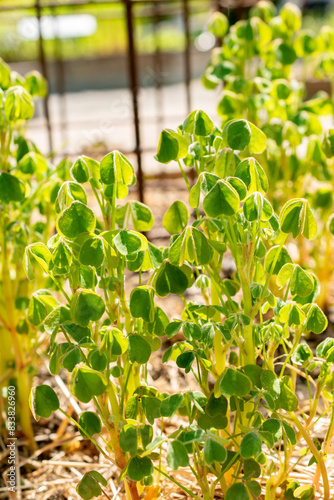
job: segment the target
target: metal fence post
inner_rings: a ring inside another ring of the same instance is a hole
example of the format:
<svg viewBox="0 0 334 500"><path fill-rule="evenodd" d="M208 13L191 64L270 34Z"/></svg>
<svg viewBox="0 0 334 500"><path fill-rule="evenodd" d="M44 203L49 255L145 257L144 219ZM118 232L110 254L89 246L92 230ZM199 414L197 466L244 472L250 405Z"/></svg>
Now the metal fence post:
<svg viewBox="0 0 334 500"><path fill-rule="evenodd" d="M184 52L185 72L186 97L187 103L187 113L189 114L191 111L191 93L190 89L191 77L191 72L190 49L190 35L189 12L189 5L188 0L183 0L183 17L184 27L186 39L186 43Z"/></svg>
<svg viewBox="0 0 334 500"><path fill-rule="evenodd" d="M49 109L49 83L47 65L44 48L41 24L42 15L42 11L41 7L40 0L36 0L35 4L36 16L38 21L39 35L39 59L41 66L42 73L44 77L48 83L48 88L47 93L43 101L44 107L44 113L47 125L48 136L49 148L51 154L53 150L52 130Z"/></svg>
<svg viewBox="0 0 334 500"><path fill-rule="evenodd" d="M138 83L137 66L134 36L133 11L133 5L132 0L123 0L125 4L126 8L127 36L128 34L128 58L129 70L130 84L132 95L132 101L134 120L134 124L135 134L137 163L138 169L138 191L139 199L142 203L144 200L144 183L142 167L142 160L140 134L139 109L138 108L138 89L139 91Z"/></svg>
<svg viewBox="0 0 334 500"><path fill-rule="evenodd" d="M59 17L56 8L52 8L52 14L54 21L55 19L56 26L54 42L54 49L55 63L56 77L57 93L59 97L60 119L60 125L62 141L64 143L66 143L68 139L67 115L66 96L65 97L66 89L65 73L64 62L62 56L62 52L61 41L59 37L58 28Z"/></svg>

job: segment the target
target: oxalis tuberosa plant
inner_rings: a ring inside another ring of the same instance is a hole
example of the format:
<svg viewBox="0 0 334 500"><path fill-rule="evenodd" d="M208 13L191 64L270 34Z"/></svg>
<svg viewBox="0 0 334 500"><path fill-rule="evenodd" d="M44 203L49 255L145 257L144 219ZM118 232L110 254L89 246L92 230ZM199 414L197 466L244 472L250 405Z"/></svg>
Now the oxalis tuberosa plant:
<svg viewBox="0 0 334 500"><path fill-rule="evenodd" d="M148 207L138 201L129 201L121 206L115 202L127 196L128 189L135 181L134 169L128 160L116 150L104 157L100 163L89 158L79 158L71 168L72 180L63 183L56 198L57 232L47 243L37 242L27 247L25 257L25 267L28 278L33 279L36 268L41 267L56 285L53 291L40 290L33 295L30 307L34 312L33 320L50 335L49 358L49 371L54 375L65 369L71 374L70 388L73 395L83 404L91 403L88 409L79 415L78 421L74 421L60 405L57 395L49 385L40 385L33 389L30 402L35 418L48 417L58 408L75 423L84 437L91 440L105 457L118 467L121 479L125 480L127 498L137 500L144 487L152 490L153 472L152 451L162 443L160 435L153 440L153 421L161 414L156 406L157 390L147 384L147 364L152 351L159 350L168 318L161 308L154 305L154 292L153 287L141 284L142 273L161 267L163 260L162 251L147 240L143 233L152 228L153 216ZM106 480L95 470L84 475L77 488L78 493L85 499L101 495L107 485ZM129 299L125 292L125 274L127 270L138 273L138 286L131 291ZM97 216L87 204L87 192L93 192L99 211ZM102 447L97 441L97 435L102 439ZM142 487L136 484L142 480Z"/></svg>
<svg viewBox="0 0 334 500"><path fill-rule="evenodd" d="M334 28L324 25L318 33L302 28L302 12L294 3L286 2L279 12L272 2L261 0L249 10L249 18L241 20L230 26L228 19L223 13L217 12L210 17L207 28L217 38L218 44L213 50L211 58L202 79L206 89L219 89L217 112L224 122L230 119L247 119L263 130L268 138L267 147L258 159L265 171L269 181L267 196L276 211L288 200L295 197L306 197L315 209L322 243L321 248L317 240L309 245L298 239L299 262L309 266L317 275L322 285L322 289L317 301L324 310L331 303L328 291L333 274L333 266L328 265L329 256L333 250L332 238L326 222L333 209L333 153L328 141L334 132L327 129L334 115L333 91L331 96L322 90L312 95L313 84L319 87L329 81L334 90Z"/></svg>
<svg viewBox="0 0 334 500"><path fill-rule="evenodd" d="M277 216L265 195L268 188L268 180L260 164L252 157L239 159L237 153L247 147L250 152L261 153L265 148L265 139L260 130L245 120L230 120L222 130L215 128L209 117L201 111L193 111L177 131L164 130L161 135L156 159L163 163L178 162L189 191L189 204L196 218L191 224L187 205L179 201L173 203L164 218L164 226L172 234L167 266L179 273L180 266L190 265L197 274L196 285L202 292L202 302L195 303L171 285L172 279L159 287L160 267L155 281L156 293L163 296L176 292L183 295L185 306L182 317L171 322L165 331L171 339L181 328L185 339L174 344L164 353L163 362L173 361L186 372L192 372L200 388L200 392L184 394L181 413L188 417L189 425L169 445L169 450L177 449L175 462L171 451L169 463L172 467L190 465L206 500L214 497L215 490L219 485L226 499L250 499L264 493L266 500L274 499L281 488L280 498L313 498L322 475L323 499L330 496L325 460L333 434L333 417L331 417L327 435L321 447L313 438L313 427L322 411L331 413L333 387L330 350L333 343L330 338L319 345L315 356L301 337L308 332L321 333L327 328L327 319L314 301L320 289L317 278L292 261L289 251L289 241L299 236L309 239L316 238L316 222L307 199L293 199L288 201ZM294 451L303 441L311 464L317 463L313 484L300 486L293 478L293 468L301 459ZM296 396L296 386L299 376L308 386L309 408L306 412L302 403ZM189 167L196 169L197 179L194 185L190 186L184 171ZM234 272L229 272L231 257L234 263ZM319 410L320 396L325 406Z"/></svg>
<svg viewBox="0 0 334 500"><path fill-rule="evenodd" d="M15 387L16 399L16 425L29 443L30 449L35 447L28 401L37 350L43 342L43 336L37 338L35 325L30 322L29 297L33 290L32 284L26 278L22 264L25 248L28 243L42 239L47 241L53 230L53 221L52 202L57 191L60 170L56 170L49 159L44 157L32 141L28 137L27 126L34 113L35 101L46 94L46 82L40 74L34 71L23 76L11 70L7 64L0 58L0 241L1 254L0 271L0 330L1 346L0 369L0 405L3 410L2 415L8 414L11 418L7 423L1 420L0 431L3 436L13 423L7 405L7 387ZM40 272L35 283L41 288L45 280Z"/></svg>
<svg viewBox="0 0 334 500"><path fill-rule="evenodd" d="M159 480L166 477L192 498L213 499L218 489L226 500L249 500L264 495L266 500L277 498L312 500L318 491L325 500L331 497L325 458L334 432L332 408L333 382L331 369L334 345L331 338L321 342L314 354L302 337L309 332L319 334L327 328L327 319L314 301L320 289L316 276L293 263L288 245L296 237L316 238L316 223L308 200L292 198L277 215L266 197L268 180L260 164L251 156L240 160L238 152L246 148L255 155L266 148L266 138L257 127L245 120L232 120L219 130L203 111L194 111L177 130L166 129L161 133L156 158L161 163L178 162L189 192L189 204L176 200L164 216L163 225L171 235L170 246L157 248L142 234L152 227L153 217L149 208L139 202L125 200L128 189L135 181L134 169L120 152L111 152L99 162L80 158L71 167L72 180L63 184L56 199L57 232L47 243L37 242L26 248L25 269L31 279L38 266L57 283L45 299L45 291L35 293L32 299L36 323L50 335L49 366L52 375L64 370L70 372L70 391L84 406L81 414L74 419L61 407L57 395L48 384L33 388L30 402L35 418L49 417L53 411L62 411L110 462L117 465L129 499L159 497ZM189 377L190 389L173 394L161 393L151 386L147 366L152 352L158 350L163 336L172 339L172 344L163 354L163 363L174 364ZM85 500L106 492L107 481L99 472L92 471L84 475L76 489ZM162 308L155 304L155 297L166 298L172 294L179 295L185 304L181 318L168 318ZM294 477L294 470L300 461L314 467L314 480L301 486ZM192 472L196 487L190 488L172 472L186 467ZM315 439L314 425L327 417L328 431L322 444ZM138 283L131 290L125 289L125 278L128 271L135 273ZM296 395L297 383L306 386L307 401L299 401ZM191 186L185 171L192 166L197 172L197 181ZM190 301L188 290L194 286L201 292L197 301ZM178 429L169 435L166 420L174 419ZM88 206L87 192L95 194L94 211Z"/></svg>

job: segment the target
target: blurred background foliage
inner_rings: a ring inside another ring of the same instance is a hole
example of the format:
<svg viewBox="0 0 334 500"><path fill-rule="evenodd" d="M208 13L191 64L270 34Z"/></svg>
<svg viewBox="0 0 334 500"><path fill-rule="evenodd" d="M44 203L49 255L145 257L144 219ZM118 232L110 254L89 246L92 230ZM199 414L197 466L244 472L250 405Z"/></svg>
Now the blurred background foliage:
<svg viewBox="0 0 334 500"><path fill-rule="evenodd" d="M43 16L52 16L56 19L63 15L83 14L93 16L96 20L96 29L93 34L86 36L45 40L45 48L46 56L49 61L56 58L61 43L61 52L63 60L82 58L98 58L124 54L127 48L126 26L124 12L125 6L118 2L102 5L68 6L60 5L67 0L60 0L56 8L43 9ZM138 52L150 54L154 52L157 48L165 52L179 52L184 49L185 39L183 20L180 14L180 9L175 9L175 4L164 2L162 15L158 13L161 8L146 4L139 4L134 7L135 21L135 35ZM23 9L19 10L2 12L0 26L0 51L2 58L9 62L33 60L38 59L38 41L29 39L18 32L18 27L23 18L26 23L36 15L34 9ZM193 41L201 33L207 19L211 4L210 0L204 0L200 2L189 2L191 10L191 37ZM8 0L1 0L0 6L12 6L14 1ZM18 5L32 5L31 0L19 0ZM159 24L155 26L152 19L155 15L159 15ZM48 2L40 1L41 5Z"/></svg>

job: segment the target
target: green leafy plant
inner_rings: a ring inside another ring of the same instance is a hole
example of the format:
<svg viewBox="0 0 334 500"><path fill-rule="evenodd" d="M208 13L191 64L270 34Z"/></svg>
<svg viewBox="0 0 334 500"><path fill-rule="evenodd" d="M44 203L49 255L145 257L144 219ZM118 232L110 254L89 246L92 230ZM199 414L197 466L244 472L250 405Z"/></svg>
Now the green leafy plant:
<svg viewBox="0 0 334 500"><path fill-rule="evenodd" d="M25 247L28 243L42 238L47 240L53 229L52 201L56 194L58 187L55 168L48 159L44 157L27 136L27 124L34 111L34 101L46 93L46 82L38 72L31 72L23 77L9 68L0 58L0 197L1 253L0 276L1 295L0 304L0 328L2 345L0 386L3 392L5 408L7 399L4 387L15 384L17 388L17 421L23 434L28 438L31 448L35 446L31 424L31 415L28 404L28 396L30 391L34 357L38 348L43 343L43 338L36 339L36 324L29 322L31 311L28 307L32 288L25 276L22 265ZM40 286L45 282L40 272L38 276Z"/></svg>
<svg viewBox="0 0 334 500"><path fill-rule="evenodd" d="M162 444L161 435L154 438L152 425L160 412L157 402L157 390L147 384L147 364L152 352L159 349L168 319L162 309L154 304L154 290L150 284L142 284L142 273L160 267L163 261L162 250L150 243L144 235L153 226L153 216L148 206L133 200L118 204L116 200L123 200L136 179L133 167L124 155L114 150L99 162L87 157L79 158L70 168L72 180L64 182L60 188L55 203L57 213L56 232L47 243L37 242L27 246L24 261L27 276L32 280L39 267L46 273L54 284L52 289L35 291L30 302L30 320L49 335L49 371L54 375L63 370L69 371L71 392L81 403L93 405L94 411L82 411L77 422L67 415L77 426L82 435L93 442L103 455L118 466L121 479L125 479L127 497L132 500L139 499L138 480L148 489L152 483L154 450ZM48 417L58 409L66 414L52 388L47 385L34 387L29 401L35 418ZM106 485L105 479L95 470L83 477L77 488L78 493L84 500L100 495ZM137 272L138 286L133 287L129 299L125 292L126 271ZM99 210L99 215L89 208L87 200L92 191ZM95 438L99 434L105 445L102 449Z"/></svg>
<svg viewBox="0 0 334 500"><path fill-rule="evenodd" d="M265 0L257 3L250 11L249 19L240 21L229 27L227 18L221 13L215 13L209 21L208 29L220 40L222 46L214 48L210 62L203 76L203 83L208 89L223 85L217 110L224 122L231 119L249 119L267 135L268 139L266 150L257 158L265 171L269 181L268 198L275 210L279 210L287 200L296 197L303 197L309 200L316 213L319 229L326 246L323 252L317 242L306 245L300 238L297 243L299 250L299 262L309 266L318 276L323 286L317 301L325 309L329 303L328 288L333 272L332 266L328 266L328 256L332 250L331 238L325 222L333 211L333 156L330 144L331 131L326 130L328 121L333 115L333 99L324 90L309 98L308 79L330 80L332 88L334 75L332 66L334 30L325 25L318 34L302 28L302 13L295 4L286 3L278 14L275 5ZM250 151L244 152L247 157Z"/></svg>
<svg viewBox="0 0 334 500"><path fill-rule="evenodd" d="M156 159L164 164L177 161L189 191L189 204L176 200L164 215L163 224L171 236L170 245L164 249L155 246L142 234L152 228L153 216L148 207L138 202L125 199L136 178L131 164L121 153L114 151L98 162L89 158L79 159L71 166L72 180L63 183L56 198L57 232L46 244L41 241L27 246L25 256L25 271L31 280L40 267L55 285L34 293L29 306L31 319L50 336L49 369L52 375L64 370L70 372L72 394L83 404L88 404L75 421L61 406L57 395L49 385L36 386L32 391L30 402L35 418L48 418L55 411L62 411L106 458L117 464L129 499L138 499L143 487L149 499L155 478L166 476L192 498L198 498L198 493L181 482L163 466L164 452L170 470L189 467L204 499L212 500L218 487L227 500L257 498L264 492L266 500L274 500L279 487L285 498L312 499L321 482L324 500L331 498L325 460L333 434L332 339L325 339L314 353L302 339L309 331L318 334L327 328L327 319L315 301L320 288L316 276L293 262L289 251L291 242L297 237L311 240L316 237L317 225L308 200L300 198L289 199L277 215L266 194L270 186L265 171L254 157L240 158L239 152L247 148L255 155L266 149L266 136L253 124L244 119L228 121L221 131L203 111L195 110L177 130L166 129L161 133ZM148 383L148 364L152 351L159 350L164 335L174 340L163 356L163 363L173 363L191 379L192 388L174 394L160 393ZM76 490L83 499L90 499L104 492L108 483L96 470L84 475ZM155 297L164 298L172 294L180 296L185 306L181 317L169 319L161 307L155 304ZM316 468L313 483L302 487L294 478L294 468L305 455ZM314 424L327 413L331 415L327 436L321 445L314 438ZM303 408L296 395L298 376L307 382L310 409ZM172 435L165 432L164 421L177 415L185 422ZM126 289L125 278L129 271L136 274L137 283ZM190 166L196 170L197 180L191 185L185 172ZM189 299L188 289L195 286L201 297L195 301ZM93 210L88 206L89 192L94 194L98 208ZM307 446L299 457L296 448L303 440ZM106 443L103 447L96 441L96 434ZM321 398L326 403L323 411L319 404Z"/></svg>
<svg viewBox="0 0 334 500"><path fill-rule="evenodd" d="M156 158L167 163L173 160L179 163L189 191L189 205L193 211L192 219L188 207L181 202L175 202L164 217L164 226L171 235L171 244L163 264L156 272L152 283L157 295L164 297L171 293L180 295L185 305L181 319L175 318L167 326L165 332L172 339L181 329L185 340L175 341L164 354L163 362L173 363L196 379L199 391L185 391L178 411L188 419L188 424L169 440L167 462L172 469L190 466L205 499L213 499L219 485L226 499L256 499L263 491L267 500L275 499L279 487L284 498L313 498L322 476L323 498L331 498L325 460L333 432L333 417L322 447L315 441L313 428L318 418L320 396L326 401L324 412L331 411L333 392L330 347L332 342L330 338L320 344L315 355L301 338L311 332L318 334L327 328L327 319L315 301L320 289L317 277L293 262L289 252L290 244L296 237L312 240L317 234L316 220L307 199L299 198L288 200L277 215L266 195L269 185L266 173L254 157L240 158L239 153L247 148L254 153L263 152L266 146L266 138L258 128L244 119L230 120L220 131L203 111L194 111L176 131L165 130L161 135ZM294 467L302 458L293 452L302 440L306 442L311 464L318 463L313 483L302 487L293 478ZM304 412L296 395L297 377L306 381L309 397L309 410ZM201 292L201 301L188 300L186 276L190 269L196 274L195 284ZM184 171L189 167L196 168L197 179L192 187ZM270 477L264 485L261 476Z"/></svg>

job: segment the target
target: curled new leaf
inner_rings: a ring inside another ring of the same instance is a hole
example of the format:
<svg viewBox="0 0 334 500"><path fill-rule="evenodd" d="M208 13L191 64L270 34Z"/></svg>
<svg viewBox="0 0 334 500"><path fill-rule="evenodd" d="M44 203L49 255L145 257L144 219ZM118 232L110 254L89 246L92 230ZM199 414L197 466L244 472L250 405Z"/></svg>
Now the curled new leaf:
<svg viewBox="0 0 334 500"><path fill-rule="evenodd" d="M17 85L9 88L5 93L4 109L7 120L15 122L19 120L28 120L33 117L34 110L34 106L32 98L30 94L21 86Z"/></svg>
<svg viewBox="0 0 334 500"><path fill-rule="evenodd" d="M191 113L187 117L183 124L184 131L188 133L200 136L208 136L212 133L214 129L214 125L212 121L209 117L204 111L200 110L196 110Z"/></svg>
<svg viewBox="0 0 334 500"><path fill-rule="evenodd" d="M107 185L118 184L127 186L131 186L135 183L136 179L133 167L127 158L123 154L118 151L113 151L102 158L100 165L100 174L102 182Z"/></svg>
<svg viewBox="0 0 334 500"><path fill-rule="evenodd" d="M294 199L287 202L282 209L279 216L279 221L281 229L284 233L291 233L295 239L301 233L306 239L312 239L316 236L317 230L317 226L316 221L307 200L303 199Z"/></svg>
<svg viewBox="0 0 334 500"><path fill-rule="evenodd" d="M179 149L179 145L177 139L173 136L169 130L163 130L160 135L157 152L155 158L158 162L163 163L168 163L173 160L177 159Z"/></svg>
<svg viewBox="0 0 334 500"><path fill-rule="evenodd" d="M74 179L79 183L84 183L88 181L89 179L89 172L87 163L83 157L79 157L73 165L71 169L71 174Z"/></svg>
<svg viewBox="0 0 334 500"><path fill-rule="evenodd" d="M193 227L187 227L174 242L171 247L169 253L169 258L172 263L181 266L185 260L191 263L194 262L198 265L206 265L211 261L213 253L208 240L204 234L204 233Z"/></svg>
<svg viewBox="0 0 334 500"><path fill-rule="evenodd" d="M44 272L47 272L49 268L49 265L52 259L52 255L46 245L38 242L39 243L34 243L25 248L25 252L23 264L25 272L29 280L33 280L35 276L34 269L34 261L36 261L42 268Z"/></svg>

